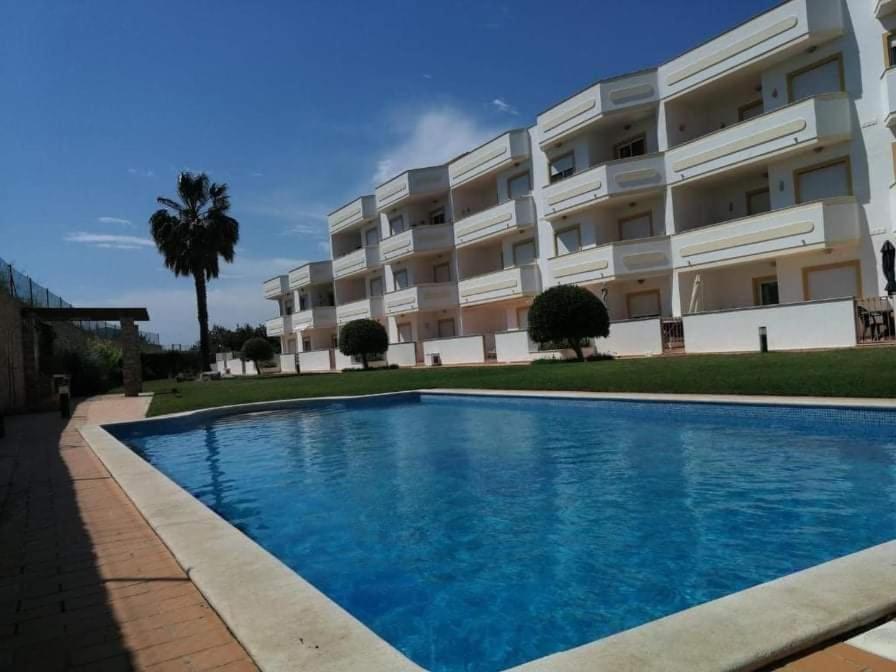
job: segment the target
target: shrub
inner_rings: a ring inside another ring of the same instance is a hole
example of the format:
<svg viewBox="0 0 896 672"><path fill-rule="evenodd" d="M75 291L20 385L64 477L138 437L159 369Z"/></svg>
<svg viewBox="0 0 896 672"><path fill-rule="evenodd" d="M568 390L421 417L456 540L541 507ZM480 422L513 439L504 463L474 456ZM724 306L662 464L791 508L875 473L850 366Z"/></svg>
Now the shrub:
<svg viewBox="0 0 896 672"><path fill-rule="evenodd" d="M244 342L241 350L243 358L253 362L255 365L256 371L260 376L261 372L261 362L266 362L272 360L274 355L274 350L267 338L257 337L252 337Z"/></svg>
<svg viewBox="0 0 896 672"><path fill-rule="evenodd" d="M535 341L541 343L549 342L564 343L574 351L578 361L583 361L582 340L597 337L606 337L609 333L609 318L606 308L601 300L590 291L574 285L560 285L549 289L536 297L530 309L528 317L530 337Z"/></svg>
<svg viewBox="0 0 896 672"><path fill-rule="evenodd" d="M169 350L165 351L142 352L140 356L144 381L175 378L178 374L202 370L201 361L201 356L198 350Z"/></svg>
<svg viewBox="0 0 896 672"><path fill-rule="evenodd" d="M120 385L122 381L121 350L112 343L98 339L90 339L85 348L76 350L72 349L59 352L54 358L54 371L68 374L71 378L71 392L73 396L81 397L104 393L113 387Z"/></svg>
<svg viewBox="0 0 896 672"><path fill-rule="evenodd" d="M351 321L342 326L338 339L340 352L347 356L361 358L364 370L368 368L368 358L387 352L388 346L388 336L386 330L379 322L369 319L360 319Z"/></svg>

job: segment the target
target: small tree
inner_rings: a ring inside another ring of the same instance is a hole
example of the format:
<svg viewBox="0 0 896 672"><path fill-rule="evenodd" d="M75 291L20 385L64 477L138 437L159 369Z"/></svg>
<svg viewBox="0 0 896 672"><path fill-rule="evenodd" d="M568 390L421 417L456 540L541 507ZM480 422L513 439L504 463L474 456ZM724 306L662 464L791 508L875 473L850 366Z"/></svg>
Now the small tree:
<svg viewBox="0 0 896 672"><path fill-rule="evenodd" d="M368 368L368 356L372 354L382 354L388 349L388 336L386 330L379 322L369 319L357 319L349 322L342 326L339 336L339 348L341 353L347 356L360 356L364 370Z"/></svg>
<svg viewBox="0 0 896 672"><path fill-rule="evenodd" d="M260 362L264 362L269 361L273 358L274 352L273 348L267 338L257 337L253 337L244 342L242 348L242 354L244 358L253 362L259 375L261 372Z"/></svg>
<svg viewBox="0 0 896 672"><path fill-rule="evenodd" d="M574 285L560 285L549 289L535 297L528 316L530 338L537 342L542 343L553 341L566 342L574 351L578 361L583 361L581 340L594 337L606 337L609 333L609 317L606 308L601 300L590 291Z"/></svg>

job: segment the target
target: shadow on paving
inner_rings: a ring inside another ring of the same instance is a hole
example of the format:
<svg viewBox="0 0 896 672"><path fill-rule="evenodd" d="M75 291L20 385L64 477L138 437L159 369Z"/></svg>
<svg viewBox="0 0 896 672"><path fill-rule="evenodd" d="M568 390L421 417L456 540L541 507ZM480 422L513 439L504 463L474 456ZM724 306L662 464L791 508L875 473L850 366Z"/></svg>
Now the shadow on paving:
<svg viewBox="0 0 896 672"><path fill-rule="evenodd" d="M56 412L7 417L6 434L0 444L0 670L125 670L144 666L132 652L146 646L145 664L152 664L152 646L189 633L173 633L170 614L194 608L198 592L76 431L85 421L88 402L77 405L70 421L62 420Z"/></svg>

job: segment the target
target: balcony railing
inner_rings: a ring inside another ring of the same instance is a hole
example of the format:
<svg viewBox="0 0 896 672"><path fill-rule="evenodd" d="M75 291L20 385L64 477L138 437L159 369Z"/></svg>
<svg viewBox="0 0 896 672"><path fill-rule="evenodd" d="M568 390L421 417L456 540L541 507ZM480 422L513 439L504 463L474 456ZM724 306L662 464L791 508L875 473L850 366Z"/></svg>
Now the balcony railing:
<svg viewBox="0 0 896 672"><path fill-rule="evenodd" d="M271 337L276 337L292 331L292 315L285 315L267 320L265 325L267 335Z"/></svg>
<svg viewBox="0 0 896 672"><path fill-rule="evenodd" d="M662 188L666 182L666 169L663 154L652 154L616 160L598 165L570 177L544 187L545 212L544 216L550 220L604 201L613 197L642 191Z"/></svg>
<svg viewBox="0 0 896 672"><path fill-rule="evenodd" d="M336 326L336 308L332 306L316 306L293 314L292 319L293 329L299 331L310 329L330 328Z"/></svg>
<svg viewBox="0 0 896 672"><path fill-rule="evenodd" d="M288 275L281 275L268 280L263 283L263 289L265 298L275 298L287 293L289 292L288 283Z"/></svg>
<svg viewBox="0 0 896 672"><path fill-rule="evenodd" d="M340 324L358 319L375 319L383 317L383 296L378 296L347 303L336 307L336 313L337 323Z"/></svg>
<svg viewBox="0 0 896 672"><path fill-rule="evenodd" d="M525 229L534 226L536 222L535 210L532 197L527 196L503 203L478 213L466 217L456 222L454 226L454 239L456 247L460 247L498 238L510 233L514 233Z"/></svg>
<svg viewBox="0 0 896 672"><path fill-rule="evenodd" d="M882 115L886 125L892 129L896 124L896 68L890 67L884 73L881 82L882 88L881 95L881 99L883 106Z"/></svg>
<svg viewBox="0 0 896 672"><path fill-rule="evenodd" d="M530 154L528 132L525 128L505 133L453 161L449 166L450 187L455 188L477 178L493 173L511 166L515 163L528 160Z"/></svg>
<svg viewBox="0 0 896 672"><path fill-rule="evenodd" d="M384 297L385 314L389 316L421 311L441 310L458 306L458 288L456 283L448 282L446 283L429 283L406 288L388 293Z"/></svg>
<svg viewBox="0 0 896 672"><path fill-rule="evenodd" d="M332 261L320 261L306 264L290 271L288 275L288 285L289 289L295 289L316 284L325 284L331 282L333 278L332 267Z"/></svg>
<svg viewBox="0 0 896 672"><path fill-rule="evenodd" d="M667 154L669 180L676 183L710 175L727 169L758 163L766 163L771 159L808 151L816 147L847 140L852 136L849 98L845 93L830 93L809 98L722 129L670 149Z"/></svg>
<svg viewBox="0 0 896 672"><path fill-rule="evenodd" d="M879 19L883 18L895 12L896 12L896 0L873 0L874 4L874 14Z"/></svg>
<svg viewBox="0 0 896 672"><path fill-rule="evenodd" d="M438 225L425 225L409 229L385 239L379 244L383 262L387 263L422 252L428 253L448 249L453 246L452 224L442 224Z"/></svg>
<svg viewBox="0 0 896 672"><path fill-rule="evenodd" d="M555 284L586 284L609 281L634 274L656 273L672 270L672 258L669 236L654 237L614 242L600 246L584 249L574 253L550 258L549 265Z"/></svg>
<svg viewBox="0 0 896 672"><path fill-rule="evenodd" d="M395 207L407 201L449 190L449 182L447 166L443 165L405 171L375 189L376 206L378 210Z"/></svg>
<svg viewBox="0 0 896 672"><path fill-rule="evenodd" d="M346 255L337 258L333 261L332 266L333 277L338 279L347 277L378 268L381 264L380 249L379 245L373 245L358 249Z"/></svg>
<svg viewBox="0 0 896 672"><path fill-rule="evenodd" d="M838 197L795 206L679 233L672 237L672 249L676 268L725 262L736 259L766 254L775 254L797 249L805 251L858 241L860 234L860 220L859 207L854 197Z"/></svg>
<svg viewBox="0 0 896 672"><path fill-rule="evenodd" d="M461 305L473 305L537 295L541 290L541 281L538 266L534 263L513 267L463 280L458 283L458 290Z"/></svg>
<svg viewBox="0 0 896 672"><path fill-rule="evenodd" d="M330 214L328 217L329 230L331 235L353 229L368 221L373 219L377 216L376 211L376 205L374 196L373 195L363 196L351 202Z"/></svg>

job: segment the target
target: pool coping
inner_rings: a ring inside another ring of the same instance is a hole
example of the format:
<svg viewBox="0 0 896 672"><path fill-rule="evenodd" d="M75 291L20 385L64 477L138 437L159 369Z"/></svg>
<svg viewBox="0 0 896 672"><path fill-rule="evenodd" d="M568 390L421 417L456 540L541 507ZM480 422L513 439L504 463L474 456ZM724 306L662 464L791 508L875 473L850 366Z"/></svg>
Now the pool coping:
<svg viewBox="0 0 896 672"><path fill-rule="evenodd" d="M313 672L362 669L374 672L423 670L287 566L156 469L103 428L128 421L81 427L82 436L261 669L276 672L298 669ZM623 632L511 668L518 672L562 672L597 668L665 672L752 671L896 612L896 544L893 540L661 618ZM140 423L176 418L207 417L300 407L308 403L436 394L789 406L896 409L896 400L878 399L649 394L445 389L423 389L370 395L319 397L249 403L195 410L147 418Z"/></svg>

